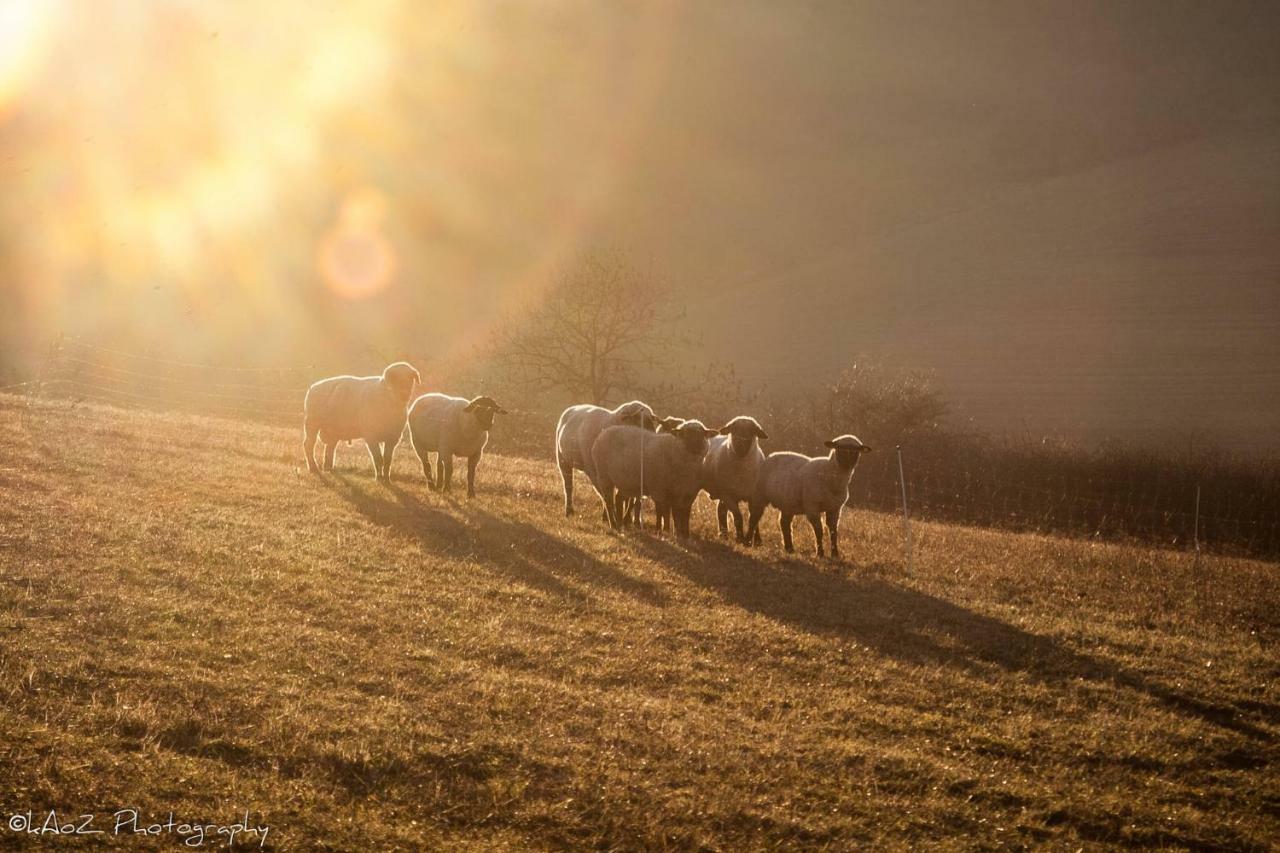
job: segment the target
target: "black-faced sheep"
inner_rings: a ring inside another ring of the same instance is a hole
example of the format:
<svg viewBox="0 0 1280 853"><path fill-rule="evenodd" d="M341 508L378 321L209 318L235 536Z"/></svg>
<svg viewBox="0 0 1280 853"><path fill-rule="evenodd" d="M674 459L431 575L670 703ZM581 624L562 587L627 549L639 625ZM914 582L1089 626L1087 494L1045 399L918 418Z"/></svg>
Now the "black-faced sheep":
<svg viewBox="0 0 1280 853"><path fill-rule="evenodd" d="M717 433L695 420L682 422L673 432L653 433L638 427L623 426L611 427L601 432L592 449L597 485L612 527L619 530L623 514L623 499L649 496L654 500L657 523L660 530L664 519L671 517L676 535L681 538L688 538L690 509L700 488L701 466L710 438Z"/></svg>
<svg viewBox="0 0 1280 853"><path fill-rule="evenodd" d="M711 441L709 449L703 462L701 486L717 504L718 527L722 536L728 536L727 516L731 513L734 519L738 542L745 542L743 514L740 507L741 502L749 502L754 494L758 477L766 458L758 442L769 438L757 420L747 416L739 416L728 422Z"/></svg>
<svg viewBox="0 0 1280 853"><path fill-rule="evenodd" d="M467 497L474 497L475 473L496 414L508 413L489 396L479 396L469 400L437 393L421 395L411 406L408 417L412 444L422 464L424 474L430 486L447 493L451 487L454 456L464 457L468 460L467 481ZM436 478L432 476L430 457L431 452L437 453Z"/></svg>
<svg viewBox="0 0 1280 853"><path fill-rule="evenodd" d="M776 506L781 514L781 527L785 551L793 552L791 525L794 515L801 514L808 519L814 531L818 557L824 554L821 519L824 514L830 535L832 557L839 557L838 529L841 512L848 499L849 484L859 458L871 449L853 435L843 435L824 443L831 450L828 456L815 458L792 452L770 453L761 469L750 505L749 541L759 544L758 524L766 505Z"/></svg>
<svg viewBox="0 0 1280 853"><path fill-rule="evenodd" d="M566 516L573 515L573 473L574 469L583 471L594 486L596 482L594 464L591 458L591 451L596 439L605 428L621 425L653 428L655 421L652 409L642 401L629 401L611 410L590 404L576 405L565 409L559 419L556 431L556 461L563 483Z"/></svg>

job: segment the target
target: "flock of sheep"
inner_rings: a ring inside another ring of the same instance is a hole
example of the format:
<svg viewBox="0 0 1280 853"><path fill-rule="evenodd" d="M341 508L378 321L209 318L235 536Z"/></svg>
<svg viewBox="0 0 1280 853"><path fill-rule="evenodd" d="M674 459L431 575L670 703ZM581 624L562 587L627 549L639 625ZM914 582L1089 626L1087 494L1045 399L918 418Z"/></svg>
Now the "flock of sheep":
<svg viewBox="0 0 1280 853"><path fill-rule="evenodd" d="M563 483L566 515L573 515L574 470L583 471L605 505L601 516L616 530L639 522L641 498L653 500L657 529L671 529L680 538L688 537L691 507L701 490L717 503L720 534L728 536L728 515L733 516L737 541L748 546L761 544L758 526L766 506L779 509L784 548L793 552L791 525L795 515L805 515L814 530L817 555L824 555L822 522L825 517L832 557L839 557L838 527L853 473L861 455L872 450L851 434L827 440L828 456L815 458L788 451L765 454L758 444L769 436L754 418L740 415L715 431L697 420L657 417L650 406L634 400L611 410L592 405L574 405L563 412L556 428L556 459ZM309 471L321 471L314 455L317 438L324 446L323 470L331 470L337 442L361 439L367 444L378 480L389 480L392 457L406 424L430 488L450 491L454 456L467 458L467 496L475 495L475 474L496 415L507 412L490 397L460 398L432 392L413 398L421 377L411 365L399 361L373 377L338 376L312 384L304 401L304 451ZM744 529L742 503L749 507L749 520Z"/></svg>

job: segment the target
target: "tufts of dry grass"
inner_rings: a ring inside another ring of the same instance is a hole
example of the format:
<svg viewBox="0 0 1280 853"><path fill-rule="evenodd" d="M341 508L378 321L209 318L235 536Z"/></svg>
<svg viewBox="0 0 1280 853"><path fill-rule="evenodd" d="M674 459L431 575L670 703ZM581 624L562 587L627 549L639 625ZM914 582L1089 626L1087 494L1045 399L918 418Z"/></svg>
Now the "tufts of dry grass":
<svg viewBox="0 0 1280 853"><path fill-rule="evenodd" d="M578 517L562 518L556 476L548 463L486 456L474 501L430 493L403 447L390 486L375 483L363 448L342 449L335 474L314 478L301 469L298 431L97 407L0 400L0 811L110 812L127 805L151 815L223 822L246 809L272 827L269 845L282 849L562 848L709 848L1009 845L1264 849L1280 835L1277 573L1275 565L1032 536L935 525L918 528L915 573L903 569L899 519L856 510L845 517L847 563L784 557L770 517L765 548L748 553L708 538L684 546L649 534L610 535L580 488ZM703 501L694 526L708 533L715 523ZM812 546L799 524L798 548Z"/></svg>

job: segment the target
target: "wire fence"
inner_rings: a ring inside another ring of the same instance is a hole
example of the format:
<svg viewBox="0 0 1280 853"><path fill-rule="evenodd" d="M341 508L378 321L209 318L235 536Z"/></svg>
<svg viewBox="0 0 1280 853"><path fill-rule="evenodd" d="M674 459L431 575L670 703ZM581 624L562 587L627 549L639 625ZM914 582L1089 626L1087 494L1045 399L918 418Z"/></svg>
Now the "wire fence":
<svg viewBox="0 0 1280 853"><path fill-rule="evenodd" d="M1132 465L1105 470L1097 464L1060 468L990 455L916 453L904 445L901 466L894 451L872 454L860 463L851 488L850 506L902 514L904 496L912 518L1110 540L1133 540L1179 548L1201 547L1218 552L1273 559L1280 555L1280 478L1241 480L1239 473L1175 471L1163 477ZM80 339L60 339L36 378L0 387L0 392L212 416L284 426L300 426L306 390L318 377L314 367L270 367L209 365L99 346ZM557 414L507 407L511 414L491 435L491 451L533 457L550 457Z"/></svg>

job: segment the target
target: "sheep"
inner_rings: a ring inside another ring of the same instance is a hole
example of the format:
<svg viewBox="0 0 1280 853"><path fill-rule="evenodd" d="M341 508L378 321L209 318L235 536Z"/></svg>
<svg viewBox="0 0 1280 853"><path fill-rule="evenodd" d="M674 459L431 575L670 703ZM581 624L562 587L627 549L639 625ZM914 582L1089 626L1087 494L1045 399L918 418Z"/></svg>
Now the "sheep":
<svg viewBox="0 0 1280 853"><path fill-rule="evenodd" d="M454 455L467 458L467 496L475 497L474 479L477 466L482 456L495 415L508 413L489 396L479 396L470 400L438 393L428 393L417 398L410 409L408 419L412 444L420 460L429 486L447 493L451 487ZM437 452L436 478L432 479L430 452Z"/></svg>
<svg viewBox="0 0 1280 853"><path fill-rule="evenodd" d="M702 460L707 451L708 441L717 432L706 428L699 420L681 422L672 432L652 433L640 427L617 426L602 430L591 451L596 476L596 483L612 528L620 530L623 511L623 499L648 495L654 500L657 529L661 530L664 520L671 518L677 537L688 538L690 509L699 490Z"/></svg>
<svg viewBox="0 0 1280 853"><path fill-rule="evenodd" d="M853 435L843 435L824 443L830 450L829 456L814 458L792 452L776 452L767 457L759 473L754 494L750 502L749 543L760 544L758 525L765 506L771 504L779 509L784 546L787 553L794 552L790 525L795 514L804 514L815 532L817 556L823 556L823 537L820 515L825 514L831 541L831 557L839 558L838 528L841 511L848 498L849 483L860 456L872 450Z"/></svg>
<svg viewBox="0 0 1280 853"><path fill-rule="evenodd" d="M308 470L313 473L319 472L314 453L317 436L324 445L324 471L332 471L337 441L360 439L365 440L374 465L376 481L389 481L393 454L402 434L406 419L406 406L420 380L420 374L408 363L398 362L388 366L380 376L365 377L341 376L321 380L310 386L304 401L304 449Z"/></svg>
<svg viewBox="0 0 1280 853"><path fill-rule="evenodd" d="M575 469L583 471L595 486L595 468L591 456L592 447L600 432L607 428L620 425L630 425L652 429L655 424L654 412L647 404L634 399L611 410L589 404L575 405L564 410L559 419L556 431L556 463L562 477L566 516L573 516L573 473Z"/></svg>
<svg viewBox="0 0 1280 853"><path fill-rule="evenodd" d="M757 420L747 416L739 416L728 422L711 441L708 452L703 462L701 486L717 504L718 527L722 536L728 536L727 516L731 513L734 519L737 539L740 543L745 543L743 516L740 506L740 502L749 502L754 493L757 478L766 458L758 443L769 438Z"/></svg>

